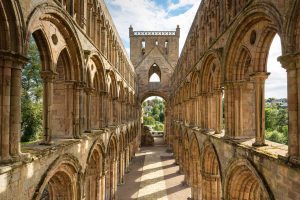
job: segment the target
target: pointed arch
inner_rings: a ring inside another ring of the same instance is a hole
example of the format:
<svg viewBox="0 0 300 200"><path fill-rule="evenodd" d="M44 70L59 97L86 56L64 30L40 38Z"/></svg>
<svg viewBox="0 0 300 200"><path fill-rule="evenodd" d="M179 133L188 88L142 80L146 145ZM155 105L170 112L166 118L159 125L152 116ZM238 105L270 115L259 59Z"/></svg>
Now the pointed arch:
<svg viewBox="0 0 300 200"><path fill-rule="evenodd" d="M192 133L190 145L190 161L191 159L190 166L190 175L191 179L190 182L192 190L192 198L195 199L201 199L202 195L202 186L201 188L202 181L201 168L200 161L199 157L200 159L201 152L198 139L197 136L196 132Z"/></svg>
<svg viewBox="0 0 300 200"><path fill-rule="evenodd" d="M222 187L221 170L220 164L217 153L213 145L210 141L206 141L203 148L201 158L201 162L202 182L202 186L203 190L202 197L204 199L210 199L212 200L217 199L221 199L222 197Z"/></svg>
<svg viewBox="0 0 300 200"><path fill-rule="evenodd" d="M159 66L155 63L154 64L153 63L149 69L148 74L148 81L151 82L151 77L155 75L156 73L157 77L158 75L159 81L156 82L161 82L161 71Z"/></svg>
<svg viewBox="0 0 300 200"><path fill-rule="evenodd" d="M233 30L237 30L231 33L227 42L225 49L226 54L224 54L225 72L225 81L231 81L234 74L235 63L238 57L238 53L240 45L244 44L248 46L254 45L251 50L251 52L256 52L255 59L253 62L258 64L260 63L266 65L266 59L268 50L267 46L269 46L271 42L270 38L273 38L276 32L281 36L282 34L282 17L275 7L269 4L265 3L259 3L254 6L250 6L246 9L244 14L236 20L235 25L239 27ZM252 42L249 35L251 31L255 31L256 28L265 31L258 40L255 37ZM254 71L261 71L265 70L265 66L255 66L259 68L254 69ZM248 40L247 35L249 38ZM259 55L257 54L262 53Z"/></svg>
<svg viewBox="0 0 300 200"><path fill-rule="evenodd" d="M104 193L103 188L104 181L103 178L100 178L105 171L105 157L104 155L105 151L105 147L103 141L100 139L95 141L91 149L90 150L87 160L87 165L84 176L84 181L85 195L87 199L99 199L100 195Z"/></svg>
<svg viewBox="0 0 300 200"><path fill-rule="evenodd" d="M39 200L42 196L46 195L50 199L56 198L54 196L59 196L65 199L73 199L75 200L80 199L79 180L78 176L81 171L81 167L78 160L73 156L69 154L64 154L56 159L50 166L47 172L41 180L37 188L33 199Z"/></svg>
<svg viewBox="0 0 300 200"><path fill-rule="evenodd" d="M225 186L224 190L226 199L230 199L261 200L269 200L274 199L272 194L270 193L267 185L262 177L258 173L252 164L248 160L244 159L239 159L231 162L231 163L226 171L225 182Z"/></svg>
<svg viewBox="0 0 300 200"><path fill-rule="evenodd" d="M82 47L73 24L73 19L61 8L47 4L41 4L34 9L30 14L26 23L28 27L26 33L27 41L28 41L32 33L36 39L35 33L44 33L43 36L45 38L43 43L39 44L41 42L37 41L39 49L45 44L45 41L51 41L55 44L56 42L56 36L47 36L46 29L43 25L44 21L53 24L55 29L57 29L65 40L67 49L69 54L72 58L72 65L73 75L72 80L82 81L84 76L83 69L84 63ZM54 54L54 46L49 42L47 46L48 46L50 50L49 55ZM53 71L53 60L47 59L47 60L52 62L47 64L50 66L51 71ZM27 42L25 45L25 53L27 54L29 43ZM42 62L44 58L48 58L41 53ZM41 35L38 34L39 37L40 39Z"/></svg>
<svg viewBox="0 0 300 200"><path fill-rule="evenodd" d="M1 36L0 41L0 51L2 50L11 51L23 55L23 51L24 51L23 47L24 35L22 31L22 29L24 25L22 20L21 20L19 8L16 1L1 1L0 4L0 19L1 23L0 32Z"/></svg>

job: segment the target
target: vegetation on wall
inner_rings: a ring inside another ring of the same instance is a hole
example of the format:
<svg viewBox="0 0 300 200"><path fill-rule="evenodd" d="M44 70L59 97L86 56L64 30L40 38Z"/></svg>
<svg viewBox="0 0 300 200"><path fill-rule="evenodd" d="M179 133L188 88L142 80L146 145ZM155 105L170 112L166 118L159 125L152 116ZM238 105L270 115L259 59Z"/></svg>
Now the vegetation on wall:
<svg viewBox="0 0 300 200"><path fill-rule="evenodd" d="M165 101L160 98L153 98L155 99L144 101L143 104L143 114L144 112L143 119L144 125L146 125L150 127L155 131L162 131L164 130L164 126L165 114L164 115L165 109Z"/></svg>
<svg viewBox="0 0 300 200"><path fill-rule="evenodd" d="M34 141L40 138L42 134L42 103L43 89L42 80L40 74L41 66L41 62L39 52L35 42L33 38L31 38L28 53L29 62L24 68L22 72L22 92L21 101L22 117L21 128L22 132L21 141L26 142Z"/></svg>
<svg viewBox="0 0 300 200"><path fill-rule="evenodd" d="M283 144L288 144L288 111L287 107L277 103L272 103L271 104L272 100L268 99L266 103L265 114L266 137L266 139L275 142Z"/></svg>

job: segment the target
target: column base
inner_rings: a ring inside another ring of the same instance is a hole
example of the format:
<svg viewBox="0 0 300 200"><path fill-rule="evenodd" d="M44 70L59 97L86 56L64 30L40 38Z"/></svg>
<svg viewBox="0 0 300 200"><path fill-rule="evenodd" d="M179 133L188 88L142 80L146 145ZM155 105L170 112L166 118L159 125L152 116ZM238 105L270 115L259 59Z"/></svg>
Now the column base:
<svg viewBox="0 0 300 200"><path fill-rule="evenodd" d="M17 156L13 156L9 158L4 160L0 160L0 164L10 164L18 162L25 160L30 159L30 154L28 153L21 153Z"/></svg>
<svg viewBox="0 0 300 200"><path fill-rule="evenodd" d="M289 162L291 162L292 164L296 164L295 165L300 167L300 157L292 156L289 158Z"/></svg>
<svg viewBox="0 0 300 200"><path fill-rule="evenodd" d="M54 142L52 141L41 141L43 142L39 143L39 145L43 145L50 146L54 144Z"/></svg>
<svg viewBox="0 0 300 200"><path fill-rule="evenodd" d="M265 143L259 142L257 142L257 141L253 143L252 146L256 147L260 147L267 146Z"/></svg>

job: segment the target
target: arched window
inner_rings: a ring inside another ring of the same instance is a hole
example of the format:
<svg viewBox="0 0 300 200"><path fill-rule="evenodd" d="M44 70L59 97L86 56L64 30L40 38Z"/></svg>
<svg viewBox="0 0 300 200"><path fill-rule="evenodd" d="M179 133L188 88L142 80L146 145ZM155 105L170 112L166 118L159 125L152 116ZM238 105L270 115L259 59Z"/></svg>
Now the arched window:
<svg viewBox="0 0 300 200"><path fill-rule="evenodd" d="M158 44L158 40L157 41L156 39L155 44L157 47L159 43Z"/></svg>
<svg viewBox="0 0 300 200"><path fill-rule="evenodd" d="M161 82L161 71L158 65L154 63L150 68L149 71L149 82Z"/></svg>
<svg viewBox="0 0 300 200"><path fill-rule="evenodd" d="M168 54L168 47L169 43L168 45L168 40L166 40L165 43L165 53Z"/></svg>
<svg viewBox="0 0 300 200"><path fill-rule="evenodd" d="M141 43L141 49L143 56L145 53L146 41L143 39Z"/></svg>

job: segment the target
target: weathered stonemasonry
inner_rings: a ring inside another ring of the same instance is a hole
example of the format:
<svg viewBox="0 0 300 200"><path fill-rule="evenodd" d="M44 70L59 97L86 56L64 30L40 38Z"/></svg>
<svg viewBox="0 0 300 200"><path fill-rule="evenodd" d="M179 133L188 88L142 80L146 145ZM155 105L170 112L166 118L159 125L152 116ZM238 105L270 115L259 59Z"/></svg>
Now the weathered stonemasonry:
<svg viewBox="0 0 300 200"><path fill-rule="evenodd" d="M137 77L137 81L138 97L139 102L143 102L147 98L151 96L159 96L163 98L166 103L165 120L165 130L166 136L170 131L171 119L168 114L170 109L169 104L169 100L171 92L171 78L174 71L175 66L178 60L179 49L179 45L180 29L178 25L175 31L133 31L133 27L131 25L129 29L130 45L130 57L132 62L134 66ZM150 77L155 74L159 77L159 81L155 82L151 82Z"/></svg>
<svg viewBox="0 0 300 200"><path fill-rule="evenodd" d="M123 177L131 159L137 150L140 142L140 108L137 102L136 83L136 76L134 68L126 53L112 20L103 1L59 0L27 0L23 1L7 0L0 0L0 151L0 199L7 200L46 199L116 199L117 185L123 183ZM31 35L35 39L42 62L41 77L43 81L43 141L38 143L24 145L20 145L21 121L21 69L27 62L27 53Z"/></svg>
<svg viewBox="0 0 300 200"><path fill-rule="evenodd" d="M299 51L300 47L299 38L300 1L266 0L223 1L211 0L203 0L194 20L172 78L172 89L170 101L172 123L170 133L167 138L173 148L177 161L186 177L186 181L192 188L192 199L286 199L300 199L300 168L299 95ZM275 34L280 35L283 52L278 59L287 71L288 87L289 142L288 146L275 143L265 140L264 84L269 75L266 63L269 49Z"/></svg>
<svg viewBox="0 0 300 200"><path fill-rule="evenodd" d="M185 174L185 182L192 186L192 199L219 200L263 200L267 199L290 200L300 199L300 119L299 115L300 51L300 0L202 0L181 54L178 59L179 26L175 31L134 31L130 26L131 61L128 57L103 0L0 0L0 200L54 199L116 199L117 185L124 183L124 174L140 144L141 135L141 101L152 95L162 96L166 101L166 140L172 147L181 172ZM283 50L282 56L278 58L288 73L289 145L283 145L265 140L264 84L269 75L266 62L270 45L276 33L280 36ZM35 38L42 61L43 97L43 142L20 145L21 119L21 79L22 67L27 63L29 41L31 36ZM152 83L148 80L153 73L159 74L160 83Z"/></svg>

